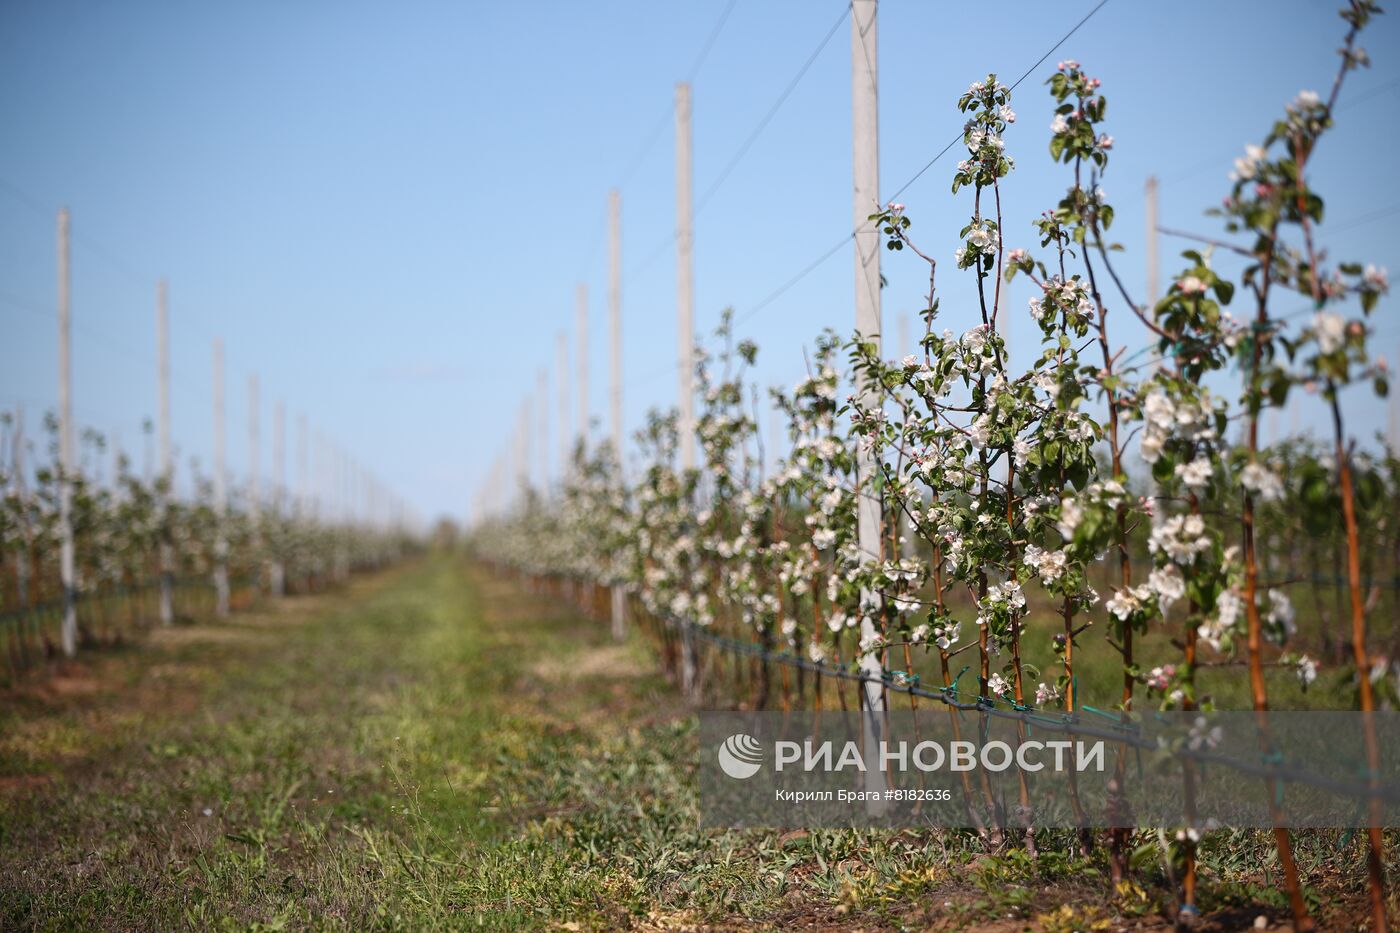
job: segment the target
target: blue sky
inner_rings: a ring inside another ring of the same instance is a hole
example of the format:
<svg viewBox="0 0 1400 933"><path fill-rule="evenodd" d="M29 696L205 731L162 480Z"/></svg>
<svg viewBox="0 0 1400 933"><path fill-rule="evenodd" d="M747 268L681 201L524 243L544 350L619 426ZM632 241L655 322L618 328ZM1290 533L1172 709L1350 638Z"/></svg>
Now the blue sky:
<svg viewBox="0 0 1400 933"><path fill-rule="evenodd" d="M231 469L246 472L247 375L261 377L266 472L273 399L333 438L426 514L464 512L516 422L519 404L548 366L553 418L556 332L573 328L575 284L589 285L592 413L603 420L607 405L605 205L609 187L623 187L625 410L630 432L651 406L674 404L673 132L668 116L675 81L687 75L728 0L557 2L368 4L311 2L229 4L10 2L0 8L0 381L0 407L25 406L30 425L56 403L54 212L61 203L73 210L75 409L80 423L120 437L141 464L141 420L155 415L154 280L170 278L175 431L182 458L210 456L210 339L227 342ZM1300 89L1329 86L1343 25L1328 2L1110 2L1016 91L1008 148L1019 164L1006 189L1007 245L1034 246L1029 221L1058 198L1068 181L1045 152L1052 107L1041 83L1059 58L1077 58L1103 80L1116 149L1104 186L1117 209L1125 278L1143 282L1143 183L1150 173L1162 178L1162 224L1218 232L1200 212L1223 196L1232 160ZM845 23L697 218L697 330L710 331L727 304L743 315L851 230L849 27ZM911 0L883 0L880 13L882 189L891 193L959 132L956 96L989 71L1017 78L1095 4L999 3L988 26L973 25L971 8ZM841 0L738 0L694 79L695 193L703 196L842 12ZM1400 19L1382 16L1363 39L1376 65L1349 78L1337 129L1315 162L1313 181L1327 199L1333 254L1400 269L1399 181L1392 164L1400 112ZM852 320L853 261L846 247L743 325L760 344L760 382L789 385L803 372L802 347L826 325L848 331ZM970 195L948 193L957 148L903 193L920 244L948 258L970 210ZM886 261L885 333L920 306L927 276L914 258ZM971 281L941 275L945 325L958 330L974 322ZM1358 392L1349 400L1359 434L1385 427L1385 405ZM1400 339L1393 299L1376 312L1382 350L1393 361ZM1013 353L1030 360L1030 331L1012 332ZM1118 339L1133 348L1148 342L1140 330L1124 327ZM1289 419L1308 426L1321 411L1304 403ZM1184 242L1162 241L1164 275ZM1028 293L1016 288L1007 305L1020 316Z"/></svg>

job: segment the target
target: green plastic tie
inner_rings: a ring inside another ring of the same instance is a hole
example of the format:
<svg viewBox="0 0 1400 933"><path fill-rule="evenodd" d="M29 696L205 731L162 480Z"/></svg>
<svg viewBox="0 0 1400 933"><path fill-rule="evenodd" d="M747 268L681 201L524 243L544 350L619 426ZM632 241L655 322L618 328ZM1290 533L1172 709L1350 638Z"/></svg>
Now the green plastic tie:
<svg viewBox="0 0 1400 933"><path fill-rule="evenodd" d="M961 677L970 669L970 665L966 665L953 679L953 683L944 689L956 700L959 693L959 682Z"/></svg>
<svg viewBox="0 0 1400 933"><path fill-rule="evenodd" d="M1121 720L1120 716L1102 711L1092 706L1086 705L1081 705L1080 709L1093 713L1116 722Z"/></svg>

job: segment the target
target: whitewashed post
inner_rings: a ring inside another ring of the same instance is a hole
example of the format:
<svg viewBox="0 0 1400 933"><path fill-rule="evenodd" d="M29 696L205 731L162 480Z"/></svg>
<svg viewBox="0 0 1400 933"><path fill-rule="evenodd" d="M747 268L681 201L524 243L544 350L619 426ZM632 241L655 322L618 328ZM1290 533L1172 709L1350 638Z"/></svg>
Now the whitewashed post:
<svg viewBox="0 0 1400 933"><path fill-rule="evenodd" d="M273 473L272 508L274 531L278 545L270 566L270 582L272 594L277 597L285 596L285 570L281 550L285 539L282 530L285 490L285 413L283 401L279 400L275 403L273 419Z"/></svg>
<svg viewBox="0 0 1400 933"><path fill-rule="evenodd" d="M159 503L162 532L159 554L160 567L159 614L162 625L171 625L174 621L174 551L166 526L174 480L171 432L168 290L166 280L162 279L157 282L157 341L159 452L161 493Z"/></svg>
<svg viewBox="0 0 1400 933"><path fill-rule="evenodd" d="M540 480L540 493L542 497L547 496L550 485L550 440L548 376L546 367L540 367L537 373L538 417L538 429L536 458L537 462L537 470Z"/></svg>
<svg viewBox="0 0 1400 933"><path fill-rule="evenodd" d="M867 220L879 208L877 0L853 0L851 10L853 147L853 216L855 235L855 329L863 340L875 342L878 352L881 330L879 230ZM857 504L858 544L864 561L877 562L881 559L882 513L879 497L873 493L875 464L872 452L862 447L856 458L860 491ZM885 736L883 670L880 647L869 647L859 657L859 668L863 677L864 736L867 760L878 760L878 749ZM878 592L862 592L861 640L872 645L883 633L876 628L875 617L880 601ZM866 789L880 791L884 788L884 772L878 767L866 771ZM865 405L879 405L879 395L868 385L859 388Z"/></svg>
<svg viewBox="0 0 1400 933"><path fill-rule="evenodd" d="M227 498L225 460L224 354L222 340L215 337L213 344L213 364L212 369L213 391L214 441L214 485L216 528L214 580L216 594L216 615L221 618L228 616L230 607L229 578L227 562L228 544L226 536Z"/></svg>
<svg viewBox="0 0 1400 933"><path fill-rule="evenodd" d="M63 613L61 627L61 644L64 655L71 658L77 654L78 630L76 608L76 561L72 509L74 457L74 434L71 399L71 305L70 282L70 216L66 207L58 212L58 306L59 328L59 400L60 516L60 572L63 595Z"/></svg>
<svg viewBox="0 0 1400 933"><path fill-rule="evenodd" d="M896 515L900 534L900 556L907 558L917 557L916 527L907 514L901 512ZM906 311L898 315L898 356L902 359L913 353L913 345L911 341L911 314ZM1010 331L1009 315L1008 315L1006 329L1008 336Z"/></svg>
<svg viewBox="0 0 1400 933"><path fill-rule="evenodd" d="M1154 176L1149 176L1146 181L1145 191L1146 237L1146 274L1147 300L1149 307L1155 304L1160 294L1159 290L1158 199L1158 179Z"/></svg>
<svg viewBox="0 0 1400 933"><path fill-rule="evenodd" d="M349 556L347 542L348 527L351 522L351 507L349 494L350 472L350 457L338 444L333 446L336 469L336 481L335 492L337 508L337 522L339 526L337 540L336 576L339 582L344 583L349 577Z"/></svg>
<svg viewBox="0 0 1400 933"><path fill-rule="evenodd" d="M776 472L778 464L782 457L783 443L785 439L784 412L774 403L770 403L767 412L769 439L766 445L768 452L766 459L765 469Z"/></svg>
<svg viewBox="0 0 1400 933"><path fill-rule="evenodd" d="M343 467L340 449L333 440L327 437L328 466L327 483L327 499L326 508L328 519L331 523L339 525L341 521L341 494L342 472Z"/></svg>
<svg viewBox="0 0 1400 933"><path fill-rule="evenodd" d="M530 477L530 404L528 396L521 400L517 418L514 442L514 455L515 467L514 474L515 488L513 495L518 497L522 506L526 503Z"/></svg>
<svg viewBox="0 0 1400 933"><path fill-rule="evenodd" d="M589 383L588 299L586 283L578 283L576 291L577 369L577 430L578 442L586 451L590 430Z"/></svg>
<svg viewBox="0 0 1400 933"><path fill-rule="evenodd" d="M558 382L559 440L560 479L565 481L570 473L573 438L572 427L570 423L570 396L569 391L570 375L568 341L566 331L560 330L557 336L557 378Z"/></svg>
<svg viewBox="0 0 1400 933"><path fill-rule="evenodd" d="M1392 457L1400 457L1400 392L1392 391L1389 406L1388 428L1387 435L1390 452ZM1395 365L1400 365L1400 346L1397 346L1397 354L1395 358Z"/></svg>
<svg viewBox="0 0 1400 933"><path fill-rule="evenodd" d="M261 548L262 540L262 500L260 486L260 405L258 377L254 373L248 376L249 484L249 500L248 505L251 534L250 550L254 558L254 591L260 590L261 580L257 579L258 574L256 556Z"/></svg>
<svg viewBox="0 0 1400 933"><path fill-rule="evenodd" d="M694 400L694 298L692 144L691 121L692 109L690 84L681 81L675 88L676 149L677 330L679 439L682 471L689 471L696 467ZM682 627L681 685L685 695L694 701L699 689L698 663L690 627L692 619L679 620Z"/></svg>
<svg viewBox="0 0 1400 933"><path fill-rule="evenodd" d="M18 502L28 506L29 497L26 485L24 455L25 438L24 433L24 408L21 404L16 406L12 459L11 489ZM16 552L16 594L19 608L29 609L30 553L31 537L28 517L29 513L26 506L20 513L22 543Z"/></svg>
<svg viewBox="0 0 1400 933"><path fill-rule="evenodd" d="M325 482L325 445L323 435L319 429L313 429L311 433L310 468L306 499L307 509L318 522L322 519L322 492Z"/></svg>
<svg viewBox="0 0 1400 933"><path fill-rule="evenodd" d="M623 399L622 368L622 312L621 249L621 207L619 190L612 189L609 199L609 231L610 235L609 266L610 367L610 390L611 436L616 457L620 466L622 462L624 435L622 405Z"/></svg>
<svg viewBox="0 0 1400 933"><path fill-rule="evenodd" d="M293 505L293 513L299 522L309 522L312 516L310 498L311 472L311 458L310 435L306 413L297 413L297 491ZM313 563L299 550L301 580L303 587L310 589L310 575Z"/></svg>
<svg viewBox="0 0 1400 933"><path fill-rule="evenodd" d="M587 286L580 282L576 288L576 376L577 384L576 395L577 413L575 450L579 456L586 456L590 428L589 405L589 374L588 307ZM567 592L576 597L581 597L583 581L569 580Z"/></svg>
<svg viewBox="0 0 1400 933"><path fill-rule="evenodd" d="M1146 299L1149 309L1158 299L1160 284L1159 275L1158 204L1158 182L1155 176L1148 176L1145 185L1145 221ZM1160 497L1160 486L1154 477L1151 481L1151 494L1154 501Z"/></svg>
<svg viewBox="0 0 1400 933"><path fill-rule="evenodd" d="M110 445L111 465L112 472L110 482L110 486L115 499L119 502L123 493L120 487L121 465L122 461L125 456L125 451L120 432L113 432ZM99 475L95 480L100 485L105 478Z"/></svg>
<svg viewBox="0 0 1400 933"><path fill-rule="evenodd" d="M621 208L619 191L613 188L609 197L609 241L610 382L611 436L619 483L623 479L624 449L624 435L622 405L623 385L622 381L621 254ZM610 587L611 607L611 633L614 640L622 641L626 634L626 611L625 588L615 581Z"/></svg>
<svg viewBox="0 0 1400 933"><path fill-rule="evenodd" d="M696 467L694 403L694 291L691 100L690 84L682 82L676 85L675 102L676 119L677 301L678 398L681 465L685 471Z"/></svg>

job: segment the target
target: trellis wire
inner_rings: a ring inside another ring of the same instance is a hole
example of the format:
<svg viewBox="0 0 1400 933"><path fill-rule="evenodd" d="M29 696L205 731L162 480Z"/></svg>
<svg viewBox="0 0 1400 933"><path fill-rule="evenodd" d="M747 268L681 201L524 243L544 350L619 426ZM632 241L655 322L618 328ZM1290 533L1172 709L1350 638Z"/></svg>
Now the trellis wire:
<svg viewBox="0 0 1400 933"><path fill-rule="evenodd" d="M1053 715L1004 700L977 695L972 701L959 699L957 685L936 690L920 687L917 682L901 681L888 671L879 678L803 658L789 652L773 650L757 643L717 635L692 622L670 619L663 624L676 631L688 631L691 636L725 651L842 680L880 683L885 689L919 698L933 700L957 710L1020 723L1054 732L1118 742L1138 750L1157 750L1157 743L1143 736L1136 725L1121 720L1101 726L1087 725L1078 717L1068 713ZM1340 781L1269 761L1269 755L1262 754L1264 761L1257 763L1201 749L1182 748L1176 751L1179 756L1204 764L1216 764L1249 776L1312 787L1340 796L1356 799L1376 798L1400 806L1400 787ZM1111 714L1091 710L1106 718L1118 719ZM1010 704L1011 710L997 708L997 703Z"/></svg>

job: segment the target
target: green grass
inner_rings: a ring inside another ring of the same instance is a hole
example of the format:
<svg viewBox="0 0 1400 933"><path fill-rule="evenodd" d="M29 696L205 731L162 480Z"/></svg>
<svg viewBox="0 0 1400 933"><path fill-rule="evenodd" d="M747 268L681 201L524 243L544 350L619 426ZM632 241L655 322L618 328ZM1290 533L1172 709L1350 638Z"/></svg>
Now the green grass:
<svg viewBox="0 0 1400 933"><path fill-rule="evenodd" d="M521 587L440 556L355 584L347 594L290 601L218 624L181 628L0 698L0 929L557 928L779 928L1088 929L1101 920L1156 929L1169 898L1152 839L1143 837L1137 888L1109 900L1102 852L1086 862L1069 858L1049 833L1038 863L1013 850L993 858L965 833L700 831L695 791L695 724L640 642L614 647L604 629ZM1223 930L1284 914L1263 833L1217 835L1205 850L1203 898ZM1340 916L1353 916L1362 893L1358 843L1314 833L1298 845L1314 898Z"/></svg>

